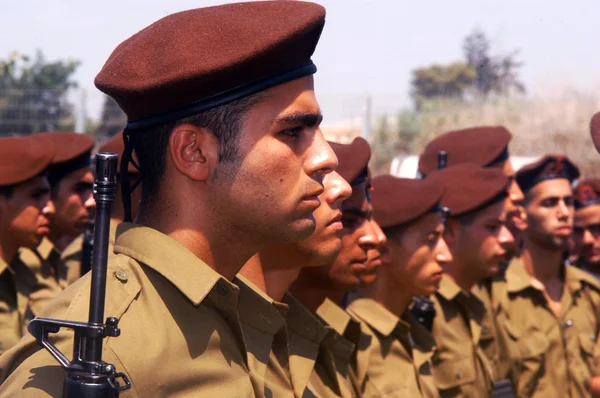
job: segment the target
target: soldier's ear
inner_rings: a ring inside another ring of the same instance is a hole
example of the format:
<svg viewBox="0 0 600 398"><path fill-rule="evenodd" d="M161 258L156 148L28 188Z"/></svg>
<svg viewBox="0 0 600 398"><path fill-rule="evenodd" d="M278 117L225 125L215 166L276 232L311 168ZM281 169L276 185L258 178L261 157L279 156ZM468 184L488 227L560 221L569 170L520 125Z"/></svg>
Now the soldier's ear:
<svg viewBox="0 0 600 398"><path fill-rule="evenodd" d="M212 173L216 167L218 162L218 142L216 138L209 130L189 124L182 124L174 129L171 134L169 140L169 152L172 163L180 173L195 181L206 181Z"/></svg>

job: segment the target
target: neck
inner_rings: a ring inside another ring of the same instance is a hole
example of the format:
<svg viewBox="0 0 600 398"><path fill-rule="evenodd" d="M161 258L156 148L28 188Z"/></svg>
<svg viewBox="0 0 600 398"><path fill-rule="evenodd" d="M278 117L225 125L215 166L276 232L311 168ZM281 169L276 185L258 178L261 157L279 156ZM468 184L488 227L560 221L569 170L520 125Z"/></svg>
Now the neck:
<svg viewBox="0 0 600 398"><path fill-rule="evenodd" d="M345 293L332 287L327 288L316 282L314 278L308 277L301 272L297 280L292 285L290 288L291 293L306 307L315 314L317 310L325 300L327 298L339 305Z"/></svg>
<svg viewBox="0 0 600 398"><path fill-rule="evenodd" d="M188 221L198 219L198 213L202 213L199 209L182 206L178 209L174 209L169 212L156 212L150 217L147 213L138 215L136 219L137 223L154 229L176 240L223 277L229 280L233 280L235 276L250 257L259 251L261 247L255 242L250 241L247 237L236 234L235 228L229 228L217 222L205 221L203 225L217 226L211 230L204 229Z"/></svg>
<svg viewBox="0 0 600 398"><path fill-rule="evenodd" d="M560 277L560 273L562 262L562 250L549 250L532 241L529 239L525 239L523 252L519 258L528 274L542 282L558 278Z"/></svg>
<svg viewBox="0 0 600 398"><path fill-rule="evenodd" d="M12 263L11 262L16 256L18 252L18 247L9 243L4 243L0 244L0 257L8 264Z"/></svg>
<svg viewBox="0 0 600 398"><path fill-rule="evenodd" d="M413 295L402 287L396 285L391 278L387 275L384 269L380 269L374 283L370 286L361 289L360 292L362 297L367 297L372 299L380 304L399 318L400 319L412 301Z"/></svg>
<svg viewBox="0 0 600 398"><path fill-rule="evenodd" d="M444 266L444 273L455 283L464 291L468 292L477 282L480 278L473 275L468 271L474 267L468 266L456 261L452 261Z"/></svg>

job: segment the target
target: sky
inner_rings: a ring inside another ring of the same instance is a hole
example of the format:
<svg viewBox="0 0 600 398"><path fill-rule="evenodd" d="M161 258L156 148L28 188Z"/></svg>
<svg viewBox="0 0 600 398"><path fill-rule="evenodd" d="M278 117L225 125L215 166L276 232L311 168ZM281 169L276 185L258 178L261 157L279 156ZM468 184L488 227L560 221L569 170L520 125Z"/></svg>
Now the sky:
<svg viewBox="0 0 600 398"><path fill-rule="evenodd" d="M525 62L520 75L530 95L553 95L567 89L589 92L597 91L600 86L600 58L597 17L600 13L600 3L596 0L452 0L317 0L327 8L326 24L313 59L318 68L315 78L316 91L327 122L356 116L363 110L366 96L370 94L375 112L390 112L410 105L410 72L417 67L460 60L462 56L462 40L476 28L483 30L491 40L493 52L506 53L519 49L519 60ZM157 19L177 11L222 3L210 0L113 0L91 1L69 0L4 1L0 20L0 58L7 58L12 51L31 55L40 48L48 60L76 59L82 62L74 77L86 94L86 107L89 117L99 117L103 96L93 85L93 80L112 51L119 43Z"/></svg>

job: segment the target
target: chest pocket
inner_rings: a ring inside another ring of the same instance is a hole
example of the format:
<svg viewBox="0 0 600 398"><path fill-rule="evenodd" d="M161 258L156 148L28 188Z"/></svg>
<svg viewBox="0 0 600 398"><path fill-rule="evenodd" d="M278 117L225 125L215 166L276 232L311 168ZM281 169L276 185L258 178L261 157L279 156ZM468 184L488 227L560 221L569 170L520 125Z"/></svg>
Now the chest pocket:
<svg viewBox="0 0 600 398"><path fill-rule="evenodd" d="M540 381L544 375L545 371L544 363L545 353L549 347L549 342L546 336L542 332L535 330L526 332L521 334L516 331L509 322L504 322L502 326L508 335L507 343L511 362L511 366L514 372L513 379L517 391L517 396L531 396L535 390L539 392L542 387Z"/></svg>
<svg viewBox="0 0 600 398"><path fill-rule="evenodd" d="M476 378L475 365L471 356L456 360L444 360L437 363L434 362L432 370L434 381L438 389L443 390L454 390L459 391L462 385L473 383Z"/></svg>

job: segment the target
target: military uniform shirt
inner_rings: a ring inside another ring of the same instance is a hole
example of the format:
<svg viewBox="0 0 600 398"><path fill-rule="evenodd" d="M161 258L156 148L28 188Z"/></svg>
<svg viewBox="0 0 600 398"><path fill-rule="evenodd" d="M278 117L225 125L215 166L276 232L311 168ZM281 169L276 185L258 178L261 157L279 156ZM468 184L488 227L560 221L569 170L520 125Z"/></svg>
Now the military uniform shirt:
<svg viewBox="0 0 600 398"><path fill-rule="evenodd" d="M432 332L437 348L436 352L432 359L434 380L439 392L442 397L481 397L490 396L492 391L494 378L492 365L479 345L482 332L485 313L485 306L475 295L461 290L459 286L446 275L443 275L437 292L431 297L433 301L436 312L433 323Z"/></svg>
<svg viewBox="0 0 600 398"><path fill-rule="evenodd" d="M371 337L367 332L367 326L362 323L354 316L329 299L327 297L316 311L317 315L332 329L347 340L353 344L353 350L350 357L349 370L349 377L352 388L353 396L364 396L368 397L371 391L371 382L368 375L369 357L369 347L371 343Z"/></svg>
<svg viewBox="0 0 600 398"><path fill-rule="evenodd" d="M427 330L408 312L399 318L373 299L362 298L356 300L350 304L348 311L367 325L369 334L373 337L369 349L369 359L368 372L372 387L371 391L364 396L375 397L437 397L438 393L431 375L431 359L435 350L435 342Z"/></svg>
<svg viewBox="0 0 600 398"><path fill-rule="evenodd" d="M83 250L83 234L80 234L65 248L61 254L61 259L66 266L67 274L65 282L67 286L73 283L81 277L81 265ZM114 229L109 232L113 233ZM111 248L109 245L109 253Z"/></svg>
<svg viewBox="0 0 600 398"><path fill-rule="evenodd" d="M116 256L111 258L108 265L105 315L119 318L120 336L103 340L103 360L113 364L131 380L131 388L120 393L120 398L135 397L254 397L256 389L252 382L249 365L253 341L245 340L238 312L240 289L217 273L177 241L153 229L123 222L119 227L115 248ZM0 397L41 396L60 396L65 373L47 351L41 348L32 337L28 336L20 341L17 346L0 357ZM80 321L87 321L89 308L90 278L89 273L66 289L44 311L45 316ZM72 332L61 331L53 337L57 347L68 356L72 351Z"/></svg>
<svg viewBox="0 0 600 398"><path fill-rule="evenodd" d="M552 398L553 397L590 397L589 387L590 379L597 374L597 364L600 357L597 347L600 317L600 285L594 277L572 266L564 265L564 283L563 292L560 300L561 308L559 318L550 310L543 292L526 271L519 260L515 259L510 265L504 278L496 280L492 286L492 300L496 314L497 325L501 341L506 348L504 355L509 364L510 376L519 396Z"/></svg>

